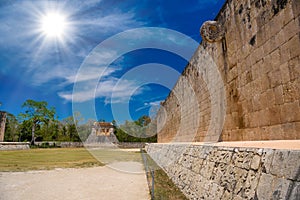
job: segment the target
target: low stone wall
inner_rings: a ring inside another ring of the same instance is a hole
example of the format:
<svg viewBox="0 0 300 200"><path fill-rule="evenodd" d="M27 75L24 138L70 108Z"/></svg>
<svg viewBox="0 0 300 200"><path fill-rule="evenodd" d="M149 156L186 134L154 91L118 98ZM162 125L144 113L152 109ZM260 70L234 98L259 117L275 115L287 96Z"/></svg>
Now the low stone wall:
<svg viewBox="0 0 300 200"><path fill-rule="evenodd" d="M44 146L42 145L47 146L55 147L68 148L75 148L84 147L83 143L81 142L67 142L51 141L43 141L41 142L35 142L35 145L42 147Z"/></svg>
<svg viewBox="0 0 300 200"><path fill-rule="evenodd" d="M119 142L118 145L119 148L143 148L145 147L145 143L135 142Z"/></svg>
<svg viewBox="0 0 300 200"><path fill-rule="evenodd" d="M29 147L30 143L28 142L0 142L0 151L3 150L21 150L30 149L30 145Z"/></svg>
<svg viewBox="0 0 300 200"><path fill-rule="evenodd" d="M154 144L146 145L146 151L157 164L161 166L172 180L182 191L189 199L211 199L215 200L220 199L224 200L229 199L257 199L261 200L272 199L299 199L300 193L300 150L281 150L257 148L227 147L204 145L181 144Z"/></svg>

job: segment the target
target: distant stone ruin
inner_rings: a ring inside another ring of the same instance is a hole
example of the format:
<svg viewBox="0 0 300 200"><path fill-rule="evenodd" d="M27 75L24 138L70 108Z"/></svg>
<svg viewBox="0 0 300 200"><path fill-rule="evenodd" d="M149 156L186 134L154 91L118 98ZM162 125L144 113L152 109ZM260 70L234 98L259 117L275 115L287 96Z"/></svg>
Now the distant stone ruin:
<svg viewBox="0 0 300 200"><path fill-rule="evenodd" d="M106 122L95 122L92 128L91 134L90 134L85 143L86 145L90 145L117 144L118 142L118 141L114 133L114 128L112 123Z"/></svg>
<svg viewBox="0 0 300 200"><path fill-rule="evenodd" d="M3 142L4 140L5 129L6 121L6 112L0 111L0 142Z"/></svg>

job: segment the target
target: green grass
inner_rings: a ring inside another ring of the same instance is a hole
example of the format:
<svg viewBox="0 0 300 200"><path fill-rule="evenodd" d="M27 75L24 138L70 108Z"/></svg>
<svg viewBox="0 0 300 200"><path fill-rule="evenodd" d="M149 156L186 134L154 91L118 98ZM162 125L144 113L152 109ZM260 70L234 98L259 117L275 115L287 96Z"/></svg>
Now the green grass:
<svg viewBox="0 0 300 200"><path fill-rule="evenodd" d="M187 200L187 199L184 195L179 189L172 181L162 169L158 169L160 170L155 170L154 175L155 179L154 186L154 199L157 200Z"/></svg>
<svg viewBox="0 0 300 200"><path fill-rule="evenodd" d="M89 150L96 159L105 164L116 162L123 162L130 161L141 162L142 164L142 158L139 150L135 151L127 151L120 149L99 149L93 150Z"/></svg>
<svg viewBox="0 0 300 200"><path fill-rule="evenodd" d="M93 157L87 150L83 148L69 149L63 149L32 149L28 150L8 151L0 151L0 171L17 171L40 170L47 170L57 168L75 168L84 167L99 166L103 166L103 164Z"/></svg>
<svg viewBox="0 0 300 200"><path fill-rule="evenodd" d="M151 158L148 154L144 154L146 157L148 168L148 170L152 169L154 172L154 199L157 200L187 200L187 199L184 195L168 176ZM152 179L151 172L148 171L147 174L148 183L150 183L150 191L151 189Z"/></svg>
<svg viewBox="0 0 300 200"><path fill-rule="evenodd" d="M76 168L98 166L102 166L105 164L120 161L131 161L142 162L141 152L132 152L124 151L120 149L94 149L89 151L83 148L57 148L55 149L36 149L12 151L0 151L0 171L17 171L40 170L47 170L57 168ZM148 164L151 168L156 169L154 174L155 178L154 189L155 200L184 200L186 198L166 174L163 170L159 168L153 160L147 155ZM149 179L150 183L151 179Z"/></svg>

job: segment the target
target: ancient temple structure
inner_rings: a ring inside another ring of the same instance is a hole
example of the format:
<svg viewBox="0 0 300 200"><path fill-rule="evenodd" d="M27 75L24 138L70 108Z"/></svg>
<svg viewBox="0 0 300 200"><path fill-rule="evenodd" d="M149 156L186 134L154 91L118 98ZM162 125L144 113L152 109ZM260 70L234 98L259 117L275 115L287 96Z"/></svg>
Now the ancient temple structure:
<svg viewBox="0 0 300 200"><path fill-rule="evenodd" d="M87 139L85 143L87 145L100 145L107 144L118 143L118 141L114 133L114 127L112 123L108 122L94 122L91 133Z"/></svg>
<svg viewBox="0 0 300 200"><path fill-rule="evenodd" d="M106 122L95 122L94 124L94 128L96 131L96 136L109 136L113 134L114 132L114 128L112 123Z"/></svg>

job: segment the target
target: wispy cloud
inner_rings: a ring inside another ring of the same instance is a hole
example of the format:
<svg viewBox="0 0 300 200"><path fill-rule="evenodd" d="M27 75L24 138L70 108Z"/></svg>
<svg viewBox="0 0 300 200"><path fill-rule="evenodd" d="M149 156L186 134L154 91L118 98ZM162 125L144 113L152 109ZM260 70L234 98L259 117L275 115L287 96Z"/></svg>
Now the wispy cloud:
<svg viewBox="0 0 300 200"><path fill-rule="evenodd" d="M135 111L137 112L138 111L148 108L153 106L158 107L160 106L160 103L165 99L162 99L160 100L155 101L151 102L147 102L143 104L145 105L141 107L136 109Z"/></svg>
<svg viewBox="0 0 300 200"><path fill-rule="evenodd" d="M96 18L91 18L87 20L83 20L79 23L83 26L92 26L98 29L98 31L104 32L109 31L111 31L122 30L134 27L145 25L145 22L137 21L135 19L135 15L132 11L128 13L114 13L104 16Z"/></svg>
<svg viewBox="0 0 300 200"><path fill-rule="evenodd" d="M138 84L133 81L125 80L122 81L122 85L117 87L115 87L119 79L115 78L111 78L108 80L106 80L99 83L98 87L95 87L95 86L93 81L86 81L84 84L85 90L73 91L74 92L68 91L60 92L58 93L60 97L68 101L79 102L84 102L93 99L99 98L103 98L105 101L105 103L118 103L123 102L124 99L128 99L132 94L132 91L135 91L136 88L138 88ZM143 91L138 89L137 93L141 93ZM113 98L112 100L112 96L113 94Z"/></svg>

